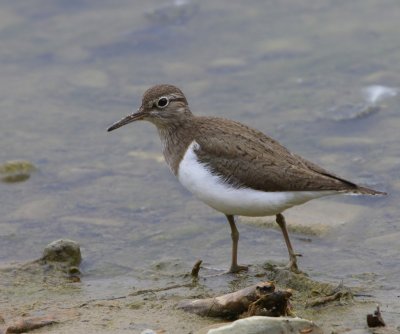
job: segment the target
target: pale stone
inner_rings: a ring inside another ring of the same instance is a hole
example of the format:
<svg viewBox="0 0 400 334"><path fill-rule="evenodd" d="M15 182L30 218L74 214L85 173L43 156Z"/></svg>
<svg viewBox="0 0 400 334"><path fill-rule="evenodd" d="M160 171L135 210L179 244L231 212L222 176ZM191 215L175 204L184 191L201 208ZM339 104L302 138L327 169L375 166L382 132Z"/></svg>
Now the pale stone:
<svg viewBox="0 0 400 334"><path fill-rule="evenodd" d="M270 317L255 316L238 320L226 325L216 328L208 330L207 334L244 334L242 333L251 334L262 334L266 333L271 334L302 333L313 334L322 333L321 329L311 321L299 318L279 317ZM196 334L202 333L201 331Z"/></svg>

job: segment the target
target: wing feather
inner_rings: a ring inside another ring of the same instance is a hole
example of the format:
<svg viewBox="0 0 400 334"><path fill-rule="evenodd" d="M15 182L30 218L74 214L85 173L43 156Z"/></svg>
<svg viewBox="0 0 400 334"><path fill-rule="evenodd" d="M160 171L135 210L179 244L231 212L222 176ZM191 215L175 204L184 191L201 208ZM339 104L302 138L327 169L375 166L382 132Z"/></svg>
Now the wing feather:
<svg viewBox="0 0 400 334"><path fill-rule="evenodd" d="M195 152L200 162L206 164L210 170L223 178L225 182L235 187L249 187L263 191L306 191L333 190L351 192L358 192L359 187L355 184L340 177L297 155L292 153L278 142L262 133L237 122L224 120L221 128L221 119L206 117L198 119L198 135L194 138L199 145ZM204 119L208 121L203 123Z"/></svg>

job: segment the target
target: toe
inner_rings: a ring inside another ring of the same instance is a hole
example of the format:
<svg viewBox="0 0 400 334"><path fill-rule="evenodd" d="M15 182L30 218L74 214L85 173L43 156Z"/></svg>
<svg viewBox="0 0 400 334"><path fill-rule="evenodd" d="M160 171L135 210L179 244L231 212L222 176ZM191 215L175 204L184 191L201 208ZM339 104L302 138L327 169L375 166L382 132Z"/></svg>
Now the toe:
<svg viewBox="0 0 400 334"><path fill-rule="evenodd" d="M248 270L248 266L236 265L232 265L230 268L229 273L237 273L242 271L246 271Z"/></svg>

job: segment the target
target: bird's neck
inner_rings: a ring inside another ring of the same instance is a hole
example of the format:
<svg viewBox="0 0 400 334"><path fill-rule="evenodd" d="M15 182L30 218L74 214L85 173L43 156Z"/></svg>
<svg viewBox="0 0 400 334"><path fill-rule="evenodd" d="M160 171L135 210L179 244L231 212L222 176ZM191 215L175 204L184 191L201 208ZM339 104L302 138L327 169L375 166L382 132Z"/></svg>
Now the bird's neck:
<svg viewBox="0 0 400 334"><path fill-rule="evenodd" d="M181 161L190 143L194 140L194 136L193 132L194 126L193 122L186 122L178 122L171 125L161 127L157 127L158 131L163 147L163 151L164 157L172 172L177 176L180 161Z"/></svg>

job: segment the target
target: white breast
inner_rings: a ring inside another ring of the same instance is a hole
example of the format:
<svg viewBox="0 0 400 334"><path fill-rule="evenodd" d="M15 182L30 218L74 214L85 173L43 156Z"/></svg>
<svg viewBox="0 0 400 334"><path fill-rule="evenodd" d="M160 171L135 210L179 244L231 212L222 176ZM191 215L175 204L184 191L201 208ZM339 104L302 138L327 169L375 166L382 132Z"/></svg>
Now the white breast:
<svg viewBox="0 0 400 334"><path fill-rule="evenodd" d="M198 198L215 209L226 214L249 216L264 216L275 215L293 206L301 204L313 199L339 193L336 191L295 191L267 192L245 188L238 189L228 185L218 176L212 174L206 165L200 163L194 151L200 145L194 141L188 148L180 164L178 171L178 178L182 185L183 185Z"/></svg>

